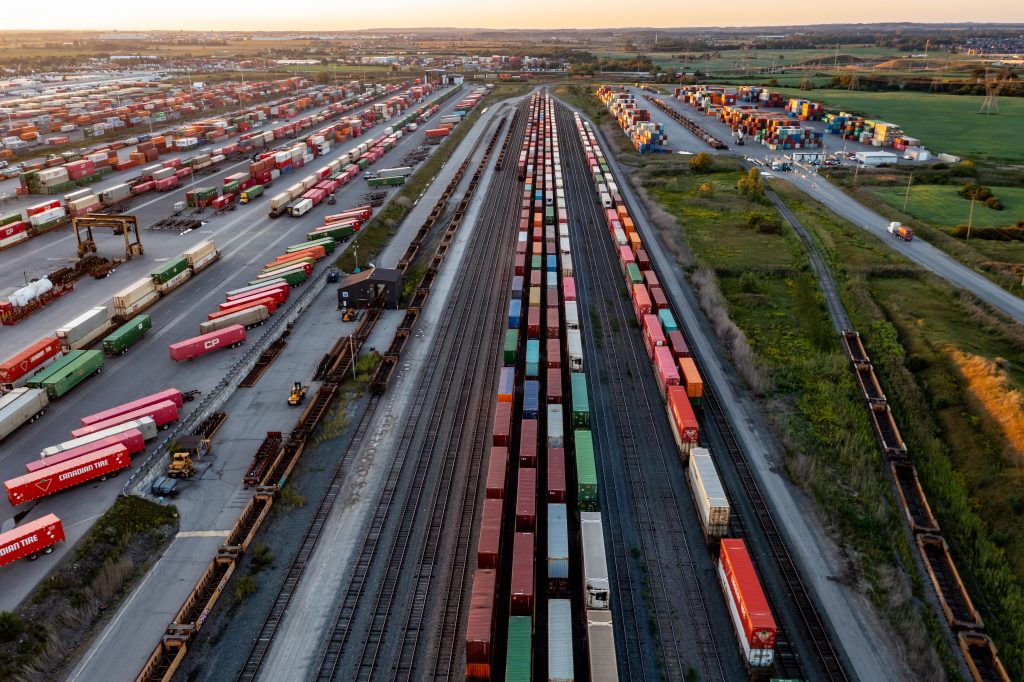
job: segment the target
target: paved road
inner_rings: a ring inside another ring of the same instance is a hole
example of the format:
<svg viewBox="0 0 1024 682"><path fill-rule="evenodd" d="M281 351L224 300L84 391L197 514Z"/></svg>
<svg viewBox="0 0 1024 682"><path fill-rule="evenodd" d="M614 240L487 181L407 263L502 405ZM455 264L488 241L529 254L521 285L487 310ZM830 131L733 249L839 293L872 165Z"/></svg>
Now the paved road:
<svg viewBox="0 0 1024 682"><path fill-rule="evenodd" d="M223 253L222 259L149 309L155 327L125 356L108 360L103 372L75 389L70 395L53 403L42 420L18 430L4 441L0 454L0 477L4 480L24 474L24 463L37 457L40 449L66 439L82 416L163 388L211 390L245 349L226 350L185 365L176 365L167 358L166 344L198 333L198 324L222 300L223 291L243 285L285 245L303 240L303 234L321 223L322 216L335 209L355 205L365 190L365 184L359 180L338 191L338 206L322 205L300 220L284 217L272 221L267 215L267 202L257 203L211 221L209 234L163 235L153 240L168 256L212 235ZM28 512L21 522L54 512L64 521L68 539L54 554L34 563L20 562L4 568L4 588L0 593L0 610L15 608L51 566L77 542L121 490L120 479L101 483L87 484L25 506ZM45 334L86 307L107 301L114 290L151 270L155 259L147 255L133 271L123 272L124 267L107 280L85 282L89 286L68 296L20 324L0 331L6 348L8 332L23 339L10 345L16 349ZM422 130L403 138L379 163L400 158L424 141ZM332 332L310 347L317 359L338 338ZM247 407L256 416L280 412L276 403L265 402ZM0 520L26 509L13 509L5 498L0 503ZM219 507L228 499L222 494L203 497L203 504ZM253 451L251 442L241 447L238 456L247 462ZM458 98L452 98L438 114L450 113ZM0 254L0 264L12 262L7 254ZM260 334L259 327L251 333L254 338ZM25 335L22 326L32 331Z"/></svg>
<svg viewBox="0 0 1024 682"><path fill-rule="evenodd" d="M906 257L958 287L966 290L1019 322L1024 323L1024 300L1015 295L918 237L908 243L892 237L887 231L889 220L865 206L823 178L803 170L791 173L772 173L773 176L789 182L809 196L852 223L883 240L886 244ZM760 161L780 155L764 146L748 140L744 146L720 151L713 150L668 116L645 99L640 89L629 88L642 104L651 111L652 120L665 125L669 138L669 145L674 149L696 152L704 151L719 154L741 154ZM666 95L660 97L684 116L696 122L713 134L728 142L731 132L727 125L713 117L703 116L683 103ZM845 149L852 151L875 148L841 140L838 136L826 134L824 138L827 152L831 153ZM821 123L805 121L805 126L821 129Z"/></svg>
<svg viewBox="0 0 1024 682"><path fill-rule="evenodd" d="M660 246L660 239L650 226L644 211L640 210L637 224L646 242L655 246L649 252L662 276L663 285L681 313L682 325L705 364L708 373L705 377L714 387L762 489L774 507L775 517L785 536L805 580L823 608L823 613L836 634L836 646L844 650L853 667L852 673L861 680L883 680L906 675L897 655L879 638L880 630L869 625L877 620L864 598L838 581L844 572L841 560L808 499L789 482L782 472L780 448L766 423L760 410L747 396L747 392L727 369L729 363L687 286L682 272ZM642 207L627 183L620 181L625 175L612 154L608 156L609 163L632 210Z"/></svg>

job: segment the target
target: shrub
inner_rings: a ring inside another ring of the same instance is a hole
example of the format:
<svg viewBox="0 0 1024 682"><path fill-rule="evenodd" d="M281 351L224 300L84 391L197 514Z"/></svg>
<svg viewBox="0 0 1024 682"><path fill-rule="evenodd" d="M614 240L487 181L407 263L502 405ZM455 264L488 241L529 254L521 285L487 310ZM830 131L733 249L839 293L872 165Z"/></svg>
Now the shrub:
<svg viewBox="0 0 1024 682"><path fill-rule="evenodd" d="M714 198L714 184L707 182L700 184L698 191L698 195L702 198Z"/></svg>
<svg viewBox="0 0 1024 682"><path fill-rule="evenodd" d="M24 624L21 618L17 615L8 611L0 612L0 643L5 643L12 642L19 638L24 630Z"/></svg>
<svg viewBox="0 0 1024 682"><path fill-rule="evenodd" d="M261 543L253 544L252 551L252 572L256 573L271 566L274 560L274 556L272 550L266 545Z"/></svg>
<svg viewBox="0 0 1024 682"><path fill-rule="evenodd" d="M748 173L738 181L737 186L741 193L750 198L758 198L763 197L764 190L763 183L759 170L755 167L749 169Z"/></svg>
<svg viewBox="0 0 1024 682"><path fill-rule="evenodd" d="M241 601L245 600L247 597L255 593L256 589L256 584L255 579L251 576L241 576L234 582L233 590L236 600Z"/></svg>
<svg viewBox="0 0 1024 682"><path fill-rule="evenodd" d="M752 227L756 232L764 234L781 234L782 230L782 224L778 217L767 213L753 211L747 214L747 224Z"/></svg>
<svg viewBox="0 0 1024 682"><path fill-rule="evenodd" d="M995 196L990 196L985 202L986 206L991 209L999 211L1003 210L1004 206Z"/></svg>
<svg viewBox="0 0 1024 682"><path fill-rule="evenodd" d="M689 163L692 171L696 173L705 174L711 172L714 166L714 158L709 154L705 152L701 152L691 158Z"/></svg>

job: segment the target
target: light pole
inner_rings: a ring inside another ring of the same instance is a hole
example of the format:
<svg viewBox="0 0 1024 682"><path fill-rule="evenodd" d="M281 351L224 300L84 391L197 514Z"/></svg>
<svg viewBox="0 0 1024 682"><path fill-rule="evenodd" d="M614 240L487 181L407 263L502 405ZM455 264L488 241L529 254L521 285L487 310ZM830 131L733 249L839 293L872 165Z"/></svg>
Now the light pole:
<svg viewBox="0 0 1024 682"><path fill-rule="evenodd" d="M966 239L969 240L971 235L973 217L973 213L975 202L975 197L972 196L971 205L969 215L967 235Z"/></svg>
<svg viewBox="0 0 1024 682"><path fill-rule="evenodd" d="M358 244L354 242L353 246L354 258L355 263L354 268L354 273L360 273L360 268L358 264Z"/></svg>
<svg viewBox="0 0 1024 682"><path fill-rule="evenodd" d="M909 197L909 192L911 187L913 172L911 172L908 181L906 189L905 198L903 206L903 212L906 213Z"/></svg>

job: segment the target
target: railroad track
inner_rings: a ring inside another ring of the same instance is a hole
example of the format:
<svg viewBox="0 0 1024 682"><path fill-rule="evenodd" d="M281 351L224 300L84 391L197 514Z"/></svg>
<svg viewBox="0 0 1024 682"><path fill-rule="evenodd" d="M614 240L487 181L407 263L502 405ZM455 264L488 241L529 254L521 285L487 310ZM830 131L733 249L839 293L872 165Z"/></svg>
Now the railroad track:
<svg viewBox="0 0 1024 682"><path fill-rule="evenodd" d="M444 543L450 502L460 483L472 482L462 491L463 506L470 505L475 515L480 459L471 455L479 453L484 436L479 425L487 423L477 417L475 429L465 429L470 413L482 411L496 375L497 357L482 352L484 341L497 339L503 320L503 300L509 288L507 278L493 283L482 302L479 287L502 257L511 258L509 226L503 234L491 220L480 223L486 233L474 235L465 257L470 265L462 272L438 331L439 339L452 340L438 351L443 355L430 362L434 372L421 382L379 502L370 521L362 547L314 675L315 679L371 679L381 676L413 678L420 660L416 654L431 598L430 587L438 562L472 549L471 544ZM457 600L447 599L445 617L457 630L462 608L460 589ZM397 648L387 650L389 632L396 630L395 618L400 619L402 630ZM412 590L402 590L410 556L415 556ZM516 195L507 187L495 205L505 204L507 214ZM363 633L362 640L348 659L353 632ZM454 640L438 645L439 652L447 647L451 659L458 647ZM417 523L422 509L432 510L426 527ZM383 580L371 582L376 564L383 566ZM371 613L367 627L360 628L360 609ZM472 515L458 521L471 527L457 534L471 533ZM458 334L460 328L476 330L471 334ZM432 492L429 488L433 476L439 477ZM423 544L417 555L415 545L422 536ZM393 664L387 671L385 657L391 657ZM426 408L426 428L420 418ZM489 160L486 155L479 167L484 168ZM397 521L391 521L400 505ZM460 570L465 575L465 557Z"/></svg>
<svg viewBox="0 0 1024 682"><path fill-rule="evenodd" d="M667 606L673 599L667 592L670 581L666 574L664 552L674 555L684 589L690 626L685 633L694 637L701 661L700 678L704 680L727 680L714 638L706 603L697 578L693 552L684 533L679 500L671 485L670 467L678 465L676 457L666 462L666 453L675 453L675 443L663 441L655 424L654 411L663 412L661 405L655 405L645 390L627 395L622 359L626 359L629 375L645 376L650 365L639 357L635 343L622 343L614 361L608 364L612 371L613 401L616 414L628 414L631 418L619 423L619 436L632 488L634 507L641 529L640 535L648 565L653 591L665 591L664 600L654 597L654 611L660 630L666 677L670 679L683 679L688 667L678 646L684 632ZM611 255L601 212L597 208L597 197L592 185L581 177L582 150L572 118L563 107L559 106L560 129L570 132L568 165L571 187L579 206L585 207L579 217L587 227L583 229L588 265L602 268L604 277L610 278L616 291L599 306L585 305L592 310L597 309L604 324L613 329L612 320L627 326L634 317L631 307L625 304L618 291L622 281L618 264ZM655 450L658 472L651 486L646 479L642 458L649 458ZM664 503L669 522L665 528L657 524L651 501L652 494L659 503ZM646 439L654 439L656 447L642 454L637 442ZM638 439L638 432L646 435Z"/></svg>

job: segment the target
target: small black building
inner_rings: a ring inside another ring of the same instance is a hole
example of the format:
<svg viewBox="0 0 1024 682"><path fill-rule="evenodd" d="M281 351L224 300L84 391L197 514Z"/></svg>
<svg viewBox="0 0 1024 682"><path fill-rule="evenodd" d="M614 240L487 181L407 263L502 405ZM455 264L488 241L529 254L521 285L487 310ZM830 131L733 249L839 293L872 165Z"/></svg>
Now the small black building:
<svg viewBox="0 0 1024 682"><path fill-rule="evenodd" d="M402 272L396 269L373 268L345 277L340 283L338 289L338 308L348 307L355 308L367 308L377 297L382 289L385 293L385 307L392 308L397 308L400 302L402 294Z"/></svg>

